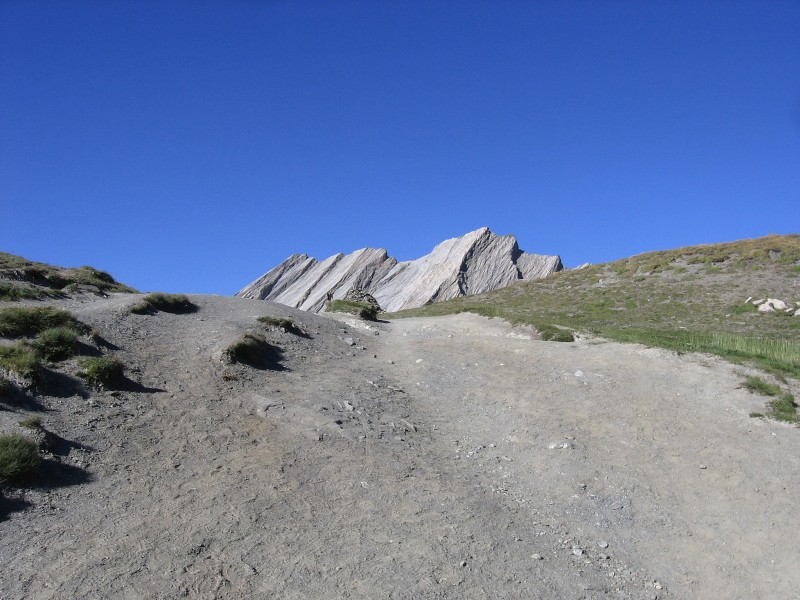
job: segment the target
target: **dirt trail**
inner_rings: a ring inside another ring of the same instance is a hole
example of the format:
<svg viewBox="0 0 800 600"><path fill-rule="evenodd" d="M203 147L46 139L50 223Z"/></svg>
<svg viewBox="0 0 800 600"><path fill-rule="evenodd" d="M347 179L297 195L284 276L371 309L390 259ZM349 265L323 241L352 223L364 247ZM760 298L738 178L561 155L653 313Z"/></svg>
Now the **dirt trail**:
<svg viewBox="0 0 800 600"><path fill-rule="evenodd" d="M89 392L76 385L72 393L42 399L44 425L74 445L51 465L60 484L17 493L0 528L1 598L612 598L793 598L800 587L800 543L790 528L800 487L800 436L796 429L748 417L764 400L741 390L737 369L715 359L587 340L571 344L543 343L501 322L466 314L371 325L304 313L258 301L198 296L199 312L188 315L129 315L125 309L136 297L121 295L106 299L62 302L119 349L112 352L129 366L130 387L123 392ZM246 332L258 330L283 350L278 370L260 370L221 361L222 350ZM291 316L306 332L300 336L258 325L256 315ZM2 430L13 429L20 412L0 411Z"/></svg>

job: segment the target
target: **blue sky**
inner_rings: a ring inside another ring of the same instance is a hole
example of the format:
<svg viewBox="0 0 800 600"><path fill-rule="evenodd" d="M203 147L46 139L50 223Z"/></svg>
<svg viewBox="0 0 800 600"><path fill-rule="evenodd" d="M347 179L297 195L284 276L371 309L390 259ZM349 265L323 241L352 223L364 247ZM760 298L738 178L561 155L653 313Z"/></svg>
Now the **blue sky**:
<svg viewBox="0 0 800 600"><path fill-rule="evenodd" d="M419 257L441 241L486 225L499 234L514 233L525 251L560 255L567 266L611 260L650 250L800 231L800 3L793 1L431 1L93 1L49 2L0 0L0 250L55 264L95 266L142 290L231 294L295 252L323 258L367 246L385 247L401 260Z"/></svg>

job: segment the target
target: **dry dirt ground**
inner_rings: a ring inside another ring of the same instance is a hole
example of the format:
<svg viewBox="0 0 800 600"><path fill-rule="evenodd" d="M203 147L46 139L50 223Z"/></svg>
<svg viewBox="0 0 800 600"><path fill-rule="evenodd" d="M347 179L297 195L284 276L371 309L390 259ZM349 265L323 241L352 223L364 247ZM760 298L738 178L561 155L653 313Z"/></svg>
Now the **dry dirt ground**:
<svg viewBox="0 0 800 600"><path fill-rule="evenodd" d="M194 295L200 310L193 314L132 315L126 309L139 298L124 294L105 299L86 297L59 302L116 347L103 349L128 365L129 384L121 392L90 392L77 383L70 363L50 377L49 394L37 400L45 427L60 437L36 487L6 491L0 523L1 598L280 598L783 599L800 597L800 537L797 533L797 503L800 496L800 429L748 416L765 402L740 387L745 371L714 358L583 339L570 344L536 341L524 330L470 314L365 325L345 317L316 316L265 302ZM228 345L249 331L260 331L283 352L270 370L226 363L221 356ZM257 324L258 315L288 316L303 327L302 336ZM29 411L7 406L0 414L0 430L11 431Z"/></svg>

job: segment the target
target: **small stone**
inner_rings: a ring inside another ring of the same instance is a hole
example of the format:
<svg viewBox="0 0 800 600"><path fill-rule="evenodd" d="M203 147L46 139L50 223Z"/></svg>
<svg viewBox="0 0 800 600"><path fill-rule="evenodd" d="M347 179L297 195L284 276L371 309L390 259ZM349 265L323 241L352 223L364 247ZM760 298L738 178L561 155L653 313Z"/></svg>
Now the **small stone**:
<svg viewBox="0 0 800 600"><path fill-rule="evenodd" d="M347 337L342 340L349 346L354 346L355 344L355 342L353 338L351 337Z"/></svg>
<svg viewBox="0 0 800 600"><path fill-rule="evenodd" d="M609 547L609 546L608 542L602 541L598 544L599 547L604 549Z"/></svg>
<svg viewBox="0 0 800 600"><path fill-rule="evenodd" d="M543 558L540 554L536 553L535 552L532 556L531 554L531 558L535 560L543 560Z"/></svg>
<svg viewBox="0 0 800 600"><path fill-rule="evenodd" d="M419 358L414 361L418 364L423 362L423 359L421 358Z"/></svg>
<svg viewBox="0 0 800 600"><path fill-rule="evenodd" d="M580 548L573 548L572 550L572 554L576 556L581 556L584 554L584 550Z"/></svg>
<svg viewBox="0 0 800 600"><path fill-rule="evenodd" d="M584 376L584 372L580 370L577 370L574 374L575 377L582 377Z"/></svg>
<svg viewBox="0 0 800 600"><path fill-rule="evenodd" d="M704 464L700 464L699 467L702 471L703 470L707 469L707 466Z"/></svg>
<svg viewBox="0 0 800 600"><path fill-rule="evenodd" d="M461 562L460 565L463 568L467 566L467 561L465 560Z"/></svg>

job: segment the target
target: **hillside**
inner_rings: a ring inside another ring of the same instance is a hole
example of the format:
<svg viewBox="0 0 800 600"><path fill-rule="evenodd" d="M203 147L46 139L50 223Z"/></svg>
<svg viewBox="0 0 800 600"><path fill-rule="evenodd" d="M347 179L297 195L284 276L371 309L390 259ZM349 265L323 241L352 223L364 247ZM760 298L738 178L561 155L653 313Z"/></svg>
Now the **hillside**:
<svg viewBox="0 0 800 600"><path fill-rule="evenodd" d="M738 366L712 356L653 349L583 335L570 343L543 342L532 328L470 314L364 322L346 315L316 314L258 300L212 296L147 295L65 286L57 296L0 300L0 347L29 350L30 370L21 374L20 354L1 353L0 436L20 435L37 445L41 463L25 478L0 477L0 598L402 598L677 599L791 597L800 586L800 540L788 530L800 491L800 429L778 420L752 417L772 402L748 384L757 380L797 396L799 382L784 371L774 377L749 364ZM736 276L739 267L754 275L735 277L747 286L764 281L763 295L790 297L796 262L787 261L794 238L752 241L753 262L736 267L731 254L714 264L696 260L712 248L677 251L675 268L642 274L650 255L517 285L474 299L479 311L508 311L513 319L623 329L625 315L647 314L637 308L579 313L581 303L610 288L612 300L671 281L676 297L709 298L706 277ZM797 319L747 311L730 335L749 335L762 322L791 329ZM90 377L89 360L116 361L123 371L108 380ZM57 322L76 336L49 337L34 330ZM526 295L531 288L553 303L533 310ZM556 305L559 285L576 292L568 304ZM733 289L729 298L713 302L715 312L741 292ZM606 289L590 278L617 277ZM425 310L450 310L445 302Z"/></svg>
<svg viewBox="0 0 800 600"><path fill-rule="evenodd" d="M772 298L784 300L795 309L800 308L800 235L788 235L647 253L610 263L559 272L540 280L517 283L503 289L398 313L391 317L441 315L469 311L488 316L499 316L513 323L531 324L545 330L555 326L574 332L683 350L711 351L732 359L738 359L732 346L741 347L744 358L755 358L764 366L800 377L800 318L787 311L760 314L752 301ZM760 360L762 350L774 358ZM772 352L773 345L781 351L777 354Z"/></svg>

